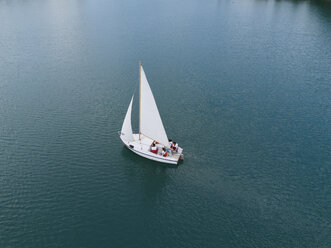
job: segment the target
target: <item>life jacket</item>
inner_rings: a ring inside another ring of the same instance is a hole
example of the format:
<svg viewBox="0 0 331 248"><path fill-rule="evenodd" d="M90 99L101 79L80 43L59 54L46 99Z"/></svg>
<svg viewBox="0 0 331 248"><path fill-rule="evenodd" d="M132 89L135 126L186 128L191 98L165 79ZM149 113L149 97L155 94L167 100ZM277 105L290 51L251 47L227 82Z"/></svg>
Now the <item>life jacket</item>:
<svg viewBox="0 0 331 248"><path fill-rule="evenodd" d="M178 144L176 142L176 145L173 145L172 148L175 152L178 148Z"/></svg>
<svg viewBox="0 0 331 248"><path fill-rule="evenodd" d="M155 146L153 147L151 147L151 152L157 154L157 147Z"/></svg>
<svg viewBox="0 0 331 248"><path fill-rule="evenodd" d="M163 151L162 150L162 155L163 157L167 157L167 152Z"/></svg>

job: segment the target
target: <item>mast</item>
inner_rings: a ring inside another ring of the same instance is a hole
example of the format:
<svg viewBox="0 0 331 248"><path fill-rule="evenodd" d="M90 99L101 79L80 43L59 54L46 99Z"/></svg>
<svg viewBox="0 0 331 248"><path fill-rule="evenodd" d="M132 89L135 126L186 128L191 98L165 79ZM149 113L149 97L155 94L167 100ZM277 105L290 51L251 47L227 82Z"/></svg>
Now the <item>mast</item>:
<svg viewBox="0 0 331 248"><path fill-rule="evenodd" d="M140 122L141 116L141 61L139 61L139 141L141 138L141 129L140 124L141 120Z"/></svg>

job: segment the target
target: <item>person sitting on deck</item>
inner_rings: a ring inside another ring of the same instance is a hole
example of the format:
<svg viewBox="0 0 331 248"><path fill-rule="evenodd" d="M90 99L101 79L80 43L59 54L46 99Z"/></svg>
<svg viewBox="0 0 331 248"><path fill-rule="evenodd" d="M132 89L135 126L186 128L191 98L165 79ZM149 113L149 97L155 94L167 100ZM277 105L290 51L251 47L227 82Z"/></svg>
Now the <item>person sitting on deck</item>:
<svg viewBox="0 0 331 248"><path fill-rule="evenodd" d="M154 142L153 142L150 149L151 152L157 154L158 149L157 148Z"/></svg>
<svg viewBox="0 0 331 248"><path fill-rule="evenodd" d="M162 155L163 157L167 157L167 152L165 147L163 147L162 150Z"/></svg>
<svg viewBox="0 0 331 248"><path fill-rule="evenodd" d="M169 142L169 146L172 150L173 143L174 142L170 139L168 140Z"/></svg>
<svg viewBox="0 0 331 248"><path fill-rule="evenodd" d="M178 152L178 144L175 142L173 142L172 149L177 152Z"/></svg>

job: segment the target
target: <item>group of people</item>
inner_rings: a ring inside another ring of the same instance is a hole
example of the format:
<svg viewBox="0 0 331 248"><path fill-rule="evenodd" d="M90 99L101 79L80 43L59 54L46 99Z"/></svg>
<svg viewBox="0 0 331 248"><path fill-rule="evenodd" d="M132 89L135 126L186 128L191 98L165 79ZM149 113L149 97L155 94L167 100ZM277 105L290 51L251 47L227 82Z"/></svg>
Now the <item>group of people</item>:
<svg viewBox="0 0 331 248"><path fill-rule="evenodd" d="M176 152L178 152L178 143L176 143L176 142L171 140L170 138L169 140L169 145L172 150Z"/></svg>
<svg viewBox="0 0 331 248"><path fill-rule="evenodd" d="M169 145L172 150L172 151L177 152L178 152L178 144L175 142L171 140L169 140ZM158 147L156 146L157 142L153 141L152 145L151 143L150 151L153 153L157 154L158 152ZM163 147L161 153L161 154L163 157L167 157L168 155L168 153L166 147Z"/></svg>

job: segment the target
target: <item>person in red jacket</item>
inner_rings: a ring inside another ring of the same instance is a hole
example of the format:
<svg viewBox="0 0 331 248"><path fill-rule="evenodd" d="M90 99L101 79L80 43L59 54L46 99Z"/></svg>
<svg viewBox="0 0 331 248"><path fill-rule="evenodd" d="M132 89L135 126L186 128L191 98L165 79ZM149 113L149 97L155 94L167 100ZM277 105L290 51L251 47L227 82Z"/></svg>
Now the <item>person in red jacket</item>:
<svg viewBox="0 0 331 248"><path fill-rule="evenodd" d="M169 140L169 146L172 150L173 142L170 138Z"/></svg>
<svg viewBox="0 0 331 248"><path fill-rule="evenodd" d="M162 151L162 155L163 157L167 157L167 152L165 148L163 146Z"/></svg>
<svg viewBox="0 0 331 248"><path fill-rule="evenodd" d="M172 149L176 152L178 152L178 144L175 142L173 142L173 144Z"/></svg>
<svg viewBox="0 0 331 248"><path fill-rule="evenodd" d="M157 150L158 150L154 142L153 143L151 146L150 151L153 153L157 154Z"/></svg>

